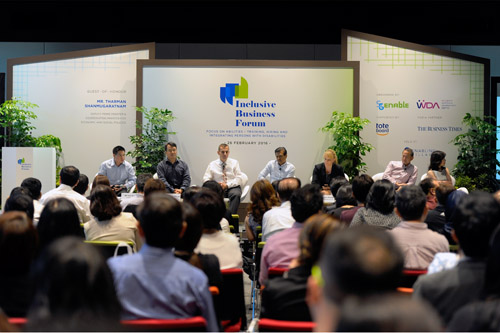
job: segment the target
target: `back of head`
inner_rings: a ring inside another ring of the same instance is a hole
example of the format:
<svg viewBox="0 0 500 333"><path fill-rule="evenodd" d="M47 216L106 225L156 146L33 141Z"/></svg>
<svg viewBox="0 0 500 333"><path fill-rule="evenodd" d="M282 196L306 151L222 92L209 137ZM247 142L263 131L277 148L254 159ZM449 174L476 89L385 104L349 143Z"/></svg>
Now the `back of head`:
<svg viewBox="0 0 500 333"><path fill-rule="evenodd" d="M34 214L34 209L33 200L30 195L24 194L13 194L6 200L4 208L4 212L15 211L21 211L26 213L31 220L33 220Z"/></svg>
<svg viewBox="0 0 500 333"><path fill-rule="evenodd" d="M424 194L428 195L431 189L436 188L437 188L435 180L431 178L426 178L420 182L419 185L422 190L423 190Z"/></svg>
<svg viewBox="0 0 500 333"><path fill-rule="evenodd" d="M352 185L348 183L343 185L337 190L336 197L335 196L336 202L336 207L338 208L347 205L357 206L357 201L355 197L353 195Z"/></svg>
<svg viewBox="0 0 500 333"><path fill-rule="evenodd" d="M331 233L341 229L342 226L338 219L334 218L332 215L320 213L312 216L304 222L304 226L299 236L299 246L300 252L298 260L300 265L304 265L310 268L319 260L321 251L325 240Z"/></svg>
<svg viewBox="0 0 500 333"><path fill-rule="evenodd" d="M202 188L206 188L210 189L216 193L222 198L224 198L224 191L222 188L222 187L217 181L213 180L209 180L205 182L204 182L202 186Z"/></svg>
<svg viewBox="0 0 500 333"><path fill-rule="evenodd" d="M73 203L67 199L61 197L50 200L45 206L40 216L39 222L37 226L40 242L40 247L42 248L46 246L56 239L66 236L83 236L83 231L79 221L78 213Z"/></svg>
<svg viewBox="0 0 500 333"><path fill-rule="evenodd" d="M357 201L361 203L365 203L366 202L366 198L370 190L370 189L374 182L371 176L370 176L366 174L362 174L362 175L357 176L352 180L352 184L353 194Z"/></svg>
<svg viewBox="0 0 500 333"><path fill-rule="evenodd" d="M495 230L490 240L490 247L487 264L485 278L483 294L484 298L492 297L499 298L500 296L500 236L500 225Z"/></svg>
<svg viewBox="0 0 500 333"><path fill-rule="evenodd" d="M333 233L328 239L321 255L320 264L323 277L325 284L324 291L327 298L334 302L341 302L346 296L353 295L362 296L396 290L402 274L404 259L402 252L389 233L384 230L368 226L363 226L355 228L349 228Z"/></svg>
<svg viewBox="0 0 500 333"><path fill-rule="evenodd" d="M248 208L249 212L252 213L253 219L257 222L261 222L263 216L265 212L269 210L274 206L279 205L279 201L277 197L274 189L270 182L266 179L262 179L255 182L252 187L250 191L250 196L251 202Z"/></svg>
<svg viewBox="0 0 500 333"><path fill-rule="evenodd" d="M92 214L96 218L101 221L108 220L120 214L122 209L121 208L120 203L115 193L111 187L104 185L98 185L92 189L90 200L90 210Z"/></svg>
<svg viewBox="0 0 500 333"><path fill-rule="evenodd" d="M321 187L317 184L308 184L294 191L290 199L291 205L291 210L292 216L296 222L302 223L311 216L318 213L321 209L323 205L323 196L321 193Z"/></svg>
<svg viewBox="0 0 500 333"><path fill-rule="evenodd" d="M40 181L36 178L31 177L24 179L21 184L21 187L25 188L29 191L29 195L31 196L33 200L37 200L40 198L41 194L42 185Z"/></svg>
<svg viewBox="0 0 500 333"><path fill-rule="evenodd" d="M153 175L150 173L142 173L137 176L136 184L137 190L137 192L141 193L144 192L145 183L150 179L153 179Z"/></svg>
<svg viewBox="0 0 500 333"><path fill-rule="evenodd" d="M183 194L183 200L191 203L192 198L194 195L202 190L202 187L196 186L187 187Z"/></svg>
<svg viewBox="0 0 500 333"><path fill-rule="evenodd" d="M403 186L396 194L396 205L397 209L401 216L403 220L408 221L415 221L420 220L423 214L426 207L427 198L425 194L422 189L418 186L414 185Z"/></svg>
<svg viewBox="0 0 500 333"><path fill-rule="evenodd" d="M80 172L79 171L76 167L72 166L66 166L61 169L60 174L60 180L61 184L62 184L72 187L78 182L80 176Z"/></svg>
<svg viewBox="0 0 500 333"><path fill-rule="evenodd" d="M28 316L28 321L32 329L53 330L99 330L105 328L105 323L109 323L113 326L118 323L121 309L115 290L111 273L104 259L96 248L82 242L81 238L71 237L64 237L52 243L42 254L35 267L36 280L37 284L35 300Z"/></svg>
<svg viewBox="0 0 500 333"><path fill-rule="evenodd" d="M17 211L3 213L0 217L0 273L2 276L23 275L29 272L31 264L36 252L38 243L38 236L35 228L31 220L26 213Z"/></svg>
<svg viewBox="0 0 500 333"><path fill-rule="evenodd" d="M467 256L475 258L486 258L489 252L489 241L492 234L500 222L500 206L494 198L492 194L480 191L475 191L462 199L452 216L452 223L461 248Z"/></svg>
<svg viewBox="0 0 500 333"><path fill-rule="evenodd" d="M448 196L451 192L455 191L455 188L451 184L443 183L436 188L436 197L438 201L441 205L445 206L447 201Z"/></svg>
<svg viewBox="0 0 500 333"><path fill-rule="evenodd" d="M301 187L301 183L299 179L298 178L288 177L290 178L285 178L279 181L278 186L278 192L279 198L282 202L289 201L292 194L295 190Z"/></svg>
<svg viewBox="0 0 500 333"><path fill-rule="evenodd" d="M111 186L108 177L104 175L96 175L96 176L93 181L92 185L92 189L93 188L100 184L102 185Z"/></svg>
<svg viewBox="0 0 500 333"><path fill-rule="evenodd" d="M140 204L137 210L137 214L146 239L146 243L151 246L163 248L173 247L179 236L182 226L182 208L179 202L170 195L164 192L155 192L145 197L144 202Z"/></svg>
<svg viewBox="0 0 500 333"><path fill-rule="evenodd" d="M203 219L203 225L205 229L220 229L220 220L225 216L226 208L222 198L217 194L213 191L209 189L203 189L192 197L191 202L201 215Z"/></svg>
<svg viewBox="0 0 500 333"><path fill-rule="evenodd" d="M335 198L338 190L342 185L349 184L348 180L343 176L338 176L331 180L330 185L330 189L331 193Z"/></svg>
<svg viewBox="0 0 500 333"><path fill-rule="evenodd" d="M368 194L366 201L366 207L377 211L383 214L388 214L394 211L395 193L394 185L390 181L383 179L381 180L377 180L372 186Z"/></svg>
<svg viewBox="0 0 500 333"><path fill-rule="evenodd" d="M146 197L152 193L155 192L164 192L166 191L166 187L164 183L161 180L157 179L150 179L146 181L144 188L144 196Z"/></svg>
<svg viewBox="0 0 500 333"><path fill-rule="evenodd" d="M462 199L468 196L468 194L462 191L455 190L448 194L448 195L446 199L445 210L445 214L446 222L452 222L452 217L455 211L460 203Z"/></svg>
<svg viewBox="0 0 500 333"><path fill-rule="evenodd" d="M409 298L407 296L394 293L389 293L384 295L380 295L363 298L351 297L345 301L340 310L340 319L335 331L342 332L432 332L442 331L443 327L439 316L431 306L418 300Z"/></svg>
<svg viewBox="0 0 500 333"><path fill-rule="evenodd" d="M72 189L83 196L87 190L89 182L89 181L88 177L84 174L80 174L79 181L77 185Z"/></svg>
<svg viewBox="0 0 500 333"><path fill-rule="evenodd" d="M202 217L198 211L193 205L186 201L182 202L183 212L183 221L186 222L187 226L182 238L176 242L175 249L181 251L186 251L190 253L194 251L201 237L203 229L203 221Z"/></svg>

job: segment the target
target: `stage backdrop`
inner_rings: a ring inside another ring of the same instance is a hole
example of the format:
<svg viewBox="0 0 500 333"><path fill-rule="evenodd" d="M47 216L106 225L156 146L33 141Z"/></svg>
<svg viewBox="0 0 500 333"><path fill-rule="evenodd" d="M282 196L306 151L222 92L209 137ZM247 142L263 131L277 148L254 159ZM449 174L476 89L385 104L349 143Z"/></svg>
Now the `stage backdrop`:
<svg viewBox="0 0 500 333"><path fill-rule="evenodd" d="M372 175L384 171L389 160L400 160L403 147L411 147L415 153L414 163L419 169L418 179L427 171L432 151L441 150L447 153L447 167L452 170L457 161L458 150L449 142L465 130L461 122L467 112L482 117L485 112L489 112L489 104L485 94L489 92L489 60L410 43L352 31L342 30L342 60L360 61L360 117L369 119L371 123L360 133L364 140L374 145L375 149L364 158L368 166L368 173Z"/></svg>
<svg viewBox="0 0 500 333"><path fill-rule="evenodd" d="M135 135L136 105L136 60L154 58L154 43L148 43L39 56L12 59L8 60L8 98L16 97L39 105L35 112L38 117L33 123L37 129L33 134L37 136L45 134L52 134L61 138L63 153L62 165L74 165L92 181L102 161L112 158L112 150L115 145L122 145L128 150L132 148L128 136ZM42 187L43 193L51 189Z"/></svg>
<svg viewBox="0 0 500 333"><path fill-rule="evenodd" d="M239 160L242 171L248 175L250 187L255 181L259 173L270 159L274 159L274 149L283 145L288 151L288 161L296 166L296 175L304 184L309 182L314 164L322 162L323 151L329 146L329 138L319 130L329 119L334 110L357 115L358 62L247 61L138 61L138 102L147 107L158 107L172 110L175 118L170 129L178 133L170 138L177 143L179 154L189 165L193 184L201 185L203 175L209 162L218 158L217 151L219 143L228 143L230 147L230 157Z"/></svg>

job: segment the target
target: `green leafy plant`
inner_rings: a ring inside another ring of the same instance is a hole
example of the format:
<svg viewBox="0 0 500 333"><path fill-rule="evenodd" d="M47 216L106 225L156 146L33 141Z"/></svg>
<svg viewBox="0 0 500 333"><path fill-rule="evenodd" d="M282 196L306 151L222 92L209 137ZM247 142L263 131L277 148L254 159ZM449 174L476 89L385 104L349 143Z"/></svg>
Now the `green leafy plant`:
<svg viewBox="0 0 500 333"><path fill-rule="evenodd" d="M479 189L491 192L496 191L499 185L496 179L496 167L500 165L496 157L499 150L495 147L498 126L495 125L497 120L493 117L484 117L484 119L467 113L461 122L468 127L468 131L455 137L452 142L458 149L458 160L452 173L457 178L456 186L464 186L470 190Z"/></svg>
<svg viewBox="0 0 500 333"><path fill-rule="evenodd" d="M4 146L9 147L35 146L35 141L32 135L32 131L36 128L30 122L38 117L36 115L31 109L38 107L36 104L16 99L12 99L6 101L0 105L0 127L2 127L0 138L4 138Z"/></svg>
<svg viewBox="0 0 500 333"><path fill-rule="evenodd" d="M170 110L153 107L149 108L143 107L136 107L136 110L142 113L144 122L136 121L136 127L142 129L142 133L134 136L130 136L131 143L135 145L135 149L126 153L137 160L132 164L136 169L136 173L155 173L157 164L163 160L164 156L164 146L168 139L168 134L175 134L175 132L169 132L167 128L168 123L172 122L175 118Z"/></svg>
<svg viewBox="0 0 500 333"><path fill-rule="evenodd" d="M371 144L363 142L359 133L369 122L369 120L351 116L342 112L334 111L331 118L321 130L332 135L333 143L329 148L336 152L340 164L344 169L345 173L350 177L357 176L361 172L366 171L366 163L363 162L362 157L375 148Z"/></svg>

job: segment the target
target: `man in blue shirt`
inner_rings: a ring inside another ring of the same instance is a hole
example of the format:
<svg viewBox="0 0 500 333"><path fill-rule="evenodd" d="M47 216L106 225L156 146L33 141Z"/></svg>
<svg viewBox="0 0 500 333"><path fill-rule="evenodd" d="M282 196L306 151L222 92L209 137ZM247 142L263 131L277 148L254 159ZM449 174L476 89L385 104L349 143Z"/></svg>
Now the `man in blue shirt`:
<svg viewBox="0 0 500 333"><path fill-rule="evenodd" d="M140 224L139 231L145 238L145 244L138 253L110 258L108 264L113 274L117 294L123 307L122 320L145 318L165 319L184 318L203 315L207 322L207 331L220 331L216 317L212 299L209 289L207 276L201 270L174 256L173 247L178 238L182 236L187 226L182 217L182 208L178 201L166 193L162 192L155 192L146 197L144 202L137 209Z"/></svg>
<svg viewBox="0 0 500 333"><path fill-rule="evenodd" d="M258 174L258 179L264 179L269 175L270 179L271 184L275 181L280 180L285 178L294 177L295 173L295 166L287 161L287 151L285 147L278 147L275 151L275 155L276 159L268 162L262 171Z"/></svg>
<svg viewBox="0 0 500 333"><path fill-rule="evenodd" d="M109 180L112 187L116 192L118 194L125 190L128 190L135 185L136 181L135 171L132 166L129 162L125 161L125 148L121 146L117 146L113 148L113 158L109 160L104 161L100 166L98 174L101 175L107 176Z"/></svg>

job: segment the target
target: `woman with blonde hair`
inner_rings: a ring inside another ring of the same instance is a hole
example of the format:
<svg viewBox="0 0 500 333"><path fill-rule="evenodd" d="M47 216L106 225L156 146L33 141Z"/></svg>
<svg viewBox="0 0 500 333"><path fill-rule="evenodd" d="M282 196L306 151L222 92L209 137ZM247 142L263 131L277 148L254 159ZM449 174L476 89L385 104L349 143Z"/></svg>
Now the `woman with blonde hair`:
<svg viewBox="0 0 500 333"><path fill-rule="evenodd" d="M255 182L252 187L250 192L251 202L248 208L248 213L245 219L245 227L248 239L251 241L255 240L257 234L256 229L258 225L262 226L262 220L264 213L271 209L274 206L279 206L280 202L272 185L267 179L262 179Z"/></svg>
<svg viewBox="0 0 500 333"><path fill-rule="evenodd" d="M335 151L331 149L327 149L323 154L324 162L319 164L315 165L313 172L312 179L312 184L317 184L322 186L322 191L329 194L330 190L331 181L336 177L344 177L344 172L343 167L338 164L338 159Z"/></svg>

